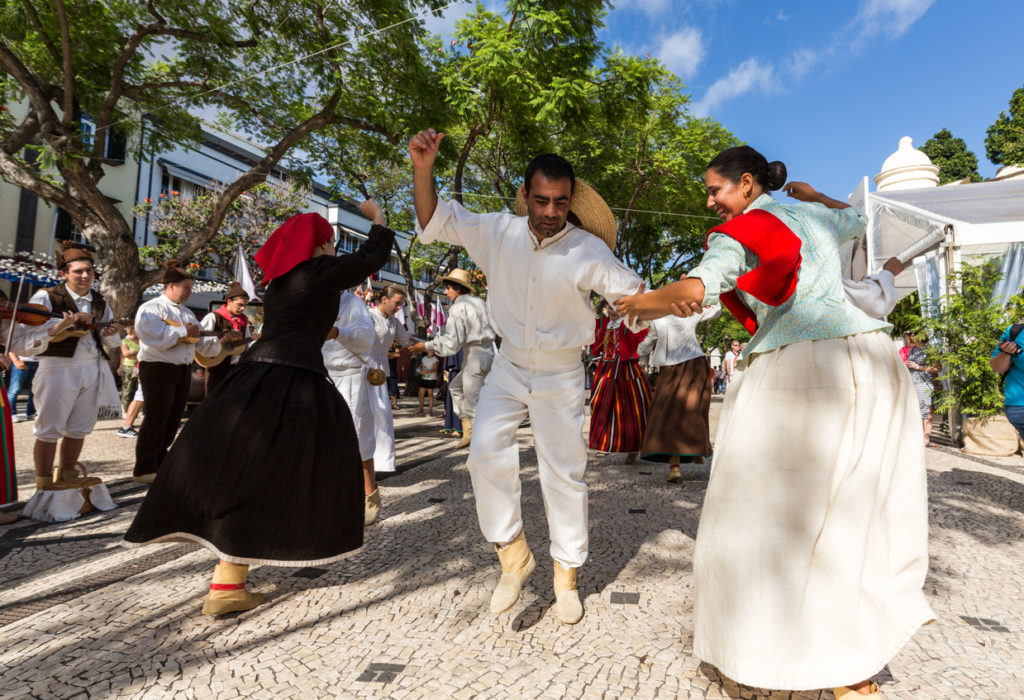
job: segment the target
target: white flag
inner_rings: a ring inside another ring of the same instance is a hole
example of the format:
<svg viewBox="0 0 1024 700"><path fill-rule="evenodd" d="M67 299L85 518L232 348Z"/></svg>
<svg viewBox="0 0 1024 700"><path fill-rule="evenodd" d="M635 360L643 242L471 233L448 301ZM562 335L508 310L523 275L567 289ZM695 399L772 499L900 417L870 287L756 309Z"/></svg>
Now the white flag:
<svg viewBox="0 0 1024 700"><path fill-rule="evenodd" d="M253 301L260 301L260 297L256 294L256 288L248 266L246 256L240 243L238 246L234 275L235 278Z"/></svg>

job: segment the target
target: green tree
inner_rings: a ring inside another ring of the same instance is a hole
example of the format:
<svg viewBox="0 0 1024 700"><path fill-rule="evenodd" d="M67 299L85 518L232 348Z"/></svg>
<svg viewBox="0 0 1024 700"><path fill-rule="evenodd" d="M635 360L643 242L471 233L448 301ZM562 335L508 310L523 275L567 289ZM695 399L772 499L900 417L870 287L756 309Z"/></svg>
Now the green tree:
<svg viewBox="0 0 1024 700"><path fill-rule="evenodd" d="M996 164L1011 165L1024 165L1024 87L1015 90L1010 98L1009 113L1001 111L995 122L988 128L985 142L986 154L990 161Z"/></svg>
<svg viewBox="0 0 1024 700"><path fill-rule="evenodd" d="M241 3L212 0L54 0L25 0L0 6L0 88L9 109L0 114L0 177L66 210L87 240L95 246L105 270L102 287L118 316L132 306L141 290L160 276L160 270L144 270L130 229L130 216L103 194L101 183L108 167L107 144L118 131L144 152L195 142L201 134L197 114L218 111L222 122L268 145L264 157L220 192L199 235L183 244L173 257L186 261L208 246L236 197L263 181L278 166L308 174L302 150L311 134L331 124L354 136L369 134L378 142L400 144L409 125L433 121L441 105L434 75L437 55L425 50L426 32L410 13L439 8L442 0L269 0ZM160 126L139 135L139 115L154 113Z"/></svg>
<svg viewBox="0 0 1024 700"><path fill-rule="evenodd" d="M920 150L930 158L933 164L939 168L939 179L940 185L968 178L971 182L980 182L982 178L978 172L978 164L976 155L968 149L966 143L963 139L955 137L948 129L943 128L921 146Z"/></svg>
<svg viewBox="0 0 1024 700"><path fill-rule="evenodd" d="M264 182L243 193L230 204L218 233L191 258L191 266L215 269L220 282L234 280L234 266L239 245L243 251L255 283L259 286L263 273L252 257L275 229L291 216L302 212L310 193L310 189L296 181L282 183ZM222 194L224 186L201 192L188 200L173 192L153 202L144 202L136 207L136 216L148 220L159 241L158 246L145 246L139 249L143 259L158 269L191 241L201 236L213 208Z"/></svg>

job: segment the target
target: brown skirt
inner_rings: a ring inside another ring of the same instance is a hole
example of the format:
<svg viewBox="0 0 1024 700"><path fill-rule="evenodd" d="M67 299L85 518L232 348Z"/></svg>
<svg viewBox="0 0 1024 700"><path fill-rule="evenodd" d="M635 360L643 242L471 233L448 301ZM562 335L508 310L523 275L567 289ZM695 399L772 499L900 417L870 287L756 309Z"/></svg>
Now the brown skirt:
<svg viewBox="0 0 1024 700"><path fill-rule="evenodd" d="M652 406L641 448L642 458L649 461L668 462L671 457L698 456L709 456L712 452L709 430L709 415L712 392L712 373L708 359L702 356L674 365L662 367L657 379Z"/></svg>

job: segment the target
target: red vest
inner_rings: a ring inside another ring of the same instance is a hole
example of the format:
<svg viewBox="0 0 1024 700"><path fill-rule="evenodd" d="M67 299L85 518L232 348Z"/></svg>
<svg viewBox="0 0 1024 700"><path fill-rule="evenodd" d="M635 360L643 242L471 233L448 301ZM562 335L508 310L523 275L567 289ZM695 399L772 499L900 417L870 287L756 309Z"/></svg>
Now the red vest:
<svg viewBox="0 0 1024 700"><path fill-rule="evenodd" d="M802 258L800 252L802 241L779 219L767 211L754 209L712 229L707 235L716 232L724 233L737 241L758 257L758 266L738 278L736 289L720 295L721 302L743 325L752 335L757 329L757 319L752 310L742 302L737 291L742 291L771 306L778 306L786 302L795 291Z"/></svg>

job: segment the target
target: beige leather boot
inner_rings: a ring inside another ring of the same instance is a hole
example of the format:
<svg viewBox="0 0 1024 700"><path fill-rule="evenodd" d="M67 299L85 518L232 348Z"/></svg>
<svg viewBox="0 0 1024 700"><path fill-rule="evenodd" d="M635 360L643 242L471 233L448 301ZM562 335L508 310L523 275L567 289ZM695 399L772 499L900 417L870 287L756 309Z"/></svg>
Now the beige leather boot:
<svg viewBox="0 0 1024 700"><path fill-rule="evenodd" d="M861 693L848 687L841 687L833 689L836 700L882 700L884 697L876 683L872 682L870 688L871 692L867 694Z"/></svg>
<svg viewBox="0 0 1024 700"><path fill-rule="evenodd" d="M579 598L576 583L576 568L564 568L560 563L554 561L554 588L556 595L556 602L553 609L558 620L567 624L575 624L580 621L583 615L583 608Z"/></svg>
<svg viewBox="0 0 1024 700"><path fill-rule="evenodd" d="M202 610L203 614L214 615L221 615L232 612L248 610L254 608L264 601L265 593L251 593L245 590L245 585L248 569L247 565L223 565L217 564L215 568L209 592Z"/></svg>
<svg viewBox="0 0 1024 700"><path fill-rule="evenodd" d="M371 494L365 496L364 528L374 523L378 517L381 507L381 498L378 486Z"/></svg>
<svg viewBox="0 0 1024 700"><path fill-rule="evenodd" d="M523 583L536 566L535 560L525 538L525 534L521 532L512 542L502 547L496 544L495 548L502 566L502 572L499 582L492 595L490 606L490 612L497 614L503 612L513 606L519 598Z"/></svg>
<svg viewBox="0 0 1024 700"><path fill-rule="evenodd" d="M16 521L19 517L14 513L9 513L0 511L0 525L4 525L12 523Z"/></svg>
<svg viewBox="0 0 1024 700"><path fill-rule="evenodd" d="M454 449L461 449L470 445L472 432L472 421L468 419L463 419L461 420L463 432L462 437Z"/></svg>
<svg viewBox="0 0 1024 700"><path fill-rule="evenodd" d="M35 484L36 490L43 490L44 488L53 484L53 480L52 477L46 476L35 476Z"/></svg>

